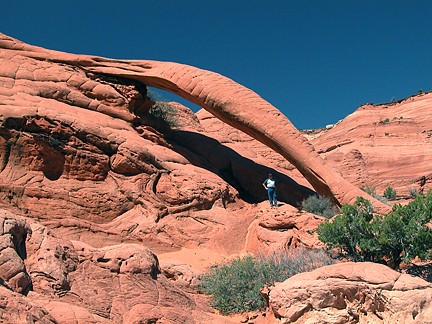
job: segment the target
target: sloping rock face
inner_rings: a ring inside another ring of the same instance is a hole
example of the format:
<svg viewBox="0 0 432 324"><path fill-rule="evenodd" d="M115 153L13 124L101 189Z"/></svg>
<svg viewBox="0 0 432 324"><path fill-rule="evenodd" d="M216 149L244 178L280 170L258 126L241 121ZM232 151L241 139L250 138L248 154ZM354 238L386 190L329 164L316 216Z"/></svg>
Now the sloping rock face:
<svg viewBox="0 0 432 324"><path fill-rule="evenodd" d="M377 194L381 194L389 186L395 189L398 195L405 197L410 197L410 191L425 192L431 188L432 178L430 168L430 161L432 157L432 116L431 112L432 102L432 92L420 94L392 103L378 105L368 104L362 106L344 119L334 127L311 141L319 154L331 165L337 170L341 172L346 179L360 187L376 187Z"/></svg>
<svg viewBox="0 0 432 324"><path fill-rule="evenodd" d="M298 274L272 288L267 295L270 307L269 312L269 323L275 322L290 323L419 323L430 323L432 316L432 285L422 279L399 273L383 265L372 263L342 263L317 269L311 272Z"/></svg>
<svg viewBox="0 0 432 324"><path fill-rule="evenodd" d="M10 258L0 266L0 319L6 323L177 323L224 323L225 321L201 309L196 303L194 297L182 291L163 275L156 256L145 246L134 244L121 244L97 249L81 242L73 242L56 237L45 227L36 223L30 223L25 219L1 210L0 220L3 230L0 243L1 259ZM178 268L177 273L187 273Z"/></svg>

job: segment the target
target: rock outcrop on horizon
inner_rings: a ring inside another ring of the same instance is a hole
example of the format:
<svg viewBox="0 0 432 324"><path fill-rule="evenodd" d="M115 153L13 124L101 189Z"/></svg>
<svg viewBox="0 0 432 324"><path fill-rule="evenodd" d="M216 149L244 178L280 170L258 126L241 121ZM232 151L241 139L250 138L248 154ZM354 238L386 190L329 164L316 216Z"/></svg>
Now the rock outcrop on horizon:
<svg viewBox="0 0 432 324"><path fill-rule="evenodd" d="M332 166L351 182L360 187L371 187L376 188L377 194L381 195L388 186L394 187L399 197L410 197L410 192L426 192L431 188L432 176L430 165L432 154L432 116L431 112L432 102L432 92L418 94L392 103L382 104L367 104L363 105L336 125L311 141L319 154Z"/></svg>

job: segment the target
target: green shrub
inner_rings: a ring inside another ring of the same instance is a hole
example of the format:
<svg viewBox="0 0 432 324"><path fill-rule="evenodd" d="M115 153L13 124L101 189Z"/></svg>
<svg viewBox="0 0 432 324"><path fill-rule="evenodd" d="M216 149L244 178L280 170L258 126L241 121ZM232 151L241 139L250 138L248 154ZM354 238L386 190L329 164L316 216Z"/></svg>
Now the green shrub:
<svg viewBox="0 0 432 324"><path fill-rule="evenodd" d="M362 197L358 197L354 205L345 204L342 208L341 213L333 218L331 223L327 221L316 228L320 240L326 244L329 249L336 248L342 257L356 261L367 261L383 263L395 269L399 267L401 261L408 262L413 258L428 259L432 256L432 230L427 226L432 219L432 190L427 195L419 194L415 200L405 206L398 204L394 206L392 212L387 215L373 215L372 204Z"/></svg>
<svg viewBox="0 0 432 324"><path fill-rule="evenodd" d="M396 191L396 190L389 186L389 187L386 188L383 194L385 198L387 198L389 200L395 200L397 196Z"/></svg>
<svg viewBox="0 0 432 324"><path fill-rule="evenodd" d="M260 288L285 280L291 276L300 272L312 270L319 267L333 263L332 259L322 250L308 250L299 248L297 249L290 249L256 257L249 255L237 258L212 267L208 273L201 280L202 289L205 293L211 295L211 303L214 308L220 310L223 314L238 313L255 310L265 307L265 302L260 292Z"/></svg>
<svg viewBox="0 0 432 324"><path fill-rule="evenodd" d="M153 106L149 109L149 114L155 117L162 119L172 127L179 127L178 116L177 118L178 113L177 108L169 104L167 100L161 98L159 94L152 90L148 88L147 94L150 99L155 102Z"/></svg>
<svg viewBox="0 0 432 324"><path fill-rule="evenodd" d="M411 196L413 197L417 197L418 193L418 190L415 188L410 188L409 191Z"/></svg>
<svg viewBox="0 0 432 324"><path fill-rule="evenodd" d="M333 217L337 212L338 211L336 207L331 203L330 199L326 197L313 195L314 196L309 196L309 197L302 201L301 205L303 210L304 210L311 213L329 218Z"/></svg>
<svg viewBox="0 0 432 324"><path fill-rule="evenodd" d="M220 310L223 314L236 313L259 309L264 305L260 291L262 284L260 277L259 265L257 259L250 255L244 257L240 257L227 262L227 263L218 265L211 268L209 273L202 278L201 282L204 293L212 295L212 306L216 309Z"/></svg>

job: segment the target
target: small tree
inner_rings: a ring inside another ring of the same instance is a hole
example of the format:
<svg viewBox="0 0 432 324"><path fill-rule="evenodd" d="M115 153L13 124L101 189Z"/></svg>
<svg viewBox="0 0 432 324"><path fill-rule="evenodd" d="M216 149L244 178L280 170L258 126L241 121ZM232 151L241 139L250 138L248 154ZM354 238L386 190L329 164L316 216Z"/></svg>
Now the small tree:
<svg viewBox="0 0 432 324"><path fill-rule="evenodd" d="M399 267L402 261L408 262L413 258L430 259L432 255L432 229L427 226L432 219L432 190L427 195L419 194L415 200L405 206L398 204L393 207L393 211L387 215L373 215L371 203L362 197L358 197L354 205L347 205L342 206L341 214L334 217L332 222L326 221L317 228L319 239L331 249L336 248L341 256L356 261L369 261L383 263L395 269Z"/></svg>

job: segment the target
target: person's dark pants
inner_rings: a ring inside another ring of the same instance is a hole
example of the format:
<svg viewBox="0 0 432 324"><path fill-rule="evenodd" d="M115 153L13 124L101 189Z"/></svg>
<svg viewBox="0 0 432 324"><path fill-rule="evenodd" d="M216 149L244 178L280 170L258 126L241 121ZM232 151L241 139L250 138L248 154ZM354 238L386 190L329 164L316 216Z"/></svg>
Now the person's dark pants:
<svg viewBox="0 0 432 324"><path fill-rule="evenodd" d="M277 203L276 192L275 188L268 188L268 195L271 207L272 206L277 206Z"/></svg>

